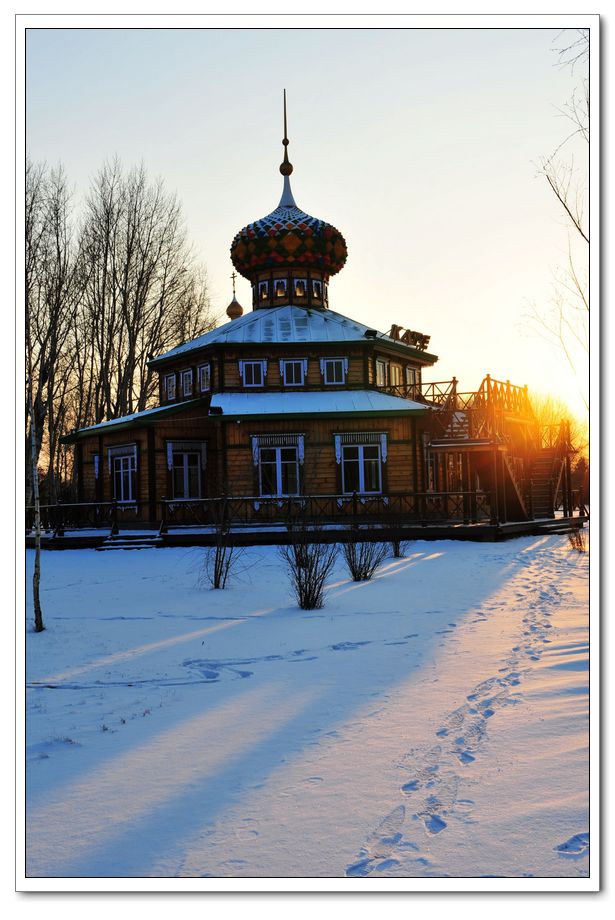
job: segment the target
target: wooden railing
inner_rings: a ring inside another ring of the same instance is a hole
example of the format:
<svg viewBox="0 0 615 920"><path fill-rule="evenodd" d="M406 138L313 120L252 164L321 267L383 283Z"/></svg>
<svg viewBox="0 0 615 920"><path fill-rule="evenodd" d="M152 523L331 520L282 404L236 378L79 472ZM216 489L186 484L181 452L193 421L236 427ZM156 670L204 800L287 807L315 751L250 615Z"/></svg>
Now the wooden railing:
<svg viewBox="0 0 615 920"><path fill-rule="evenodd" d="M389 385L376 388L383 392L420 402L433 409L431 416L432 438L443 439L450 436L451 423L456 412L464 412L467 416L467 434L464 439L487 439L501 441L506 438L506 421L512 417L533 424L537 424L530 403L527 387L516 386L507 381L501 381L486 375L477 391L458 392L456 377L450 380L412 385Z"/></svg>
<svg viewBox="0 0 615 920"><path fill-rule="evenodd" d="M63 536L66 531L99 529L114 533L134 527L158 527L161 533L177 527L286 526L295 519L326 525L350 526L354 523L392 527L413 524L477 523L493 519L489 493L481 491L452 491L444 492L391 493L385 495L335 494L310 495L279 498L265 498L258 496L232 496L216 498L180 500L162 500L157 503L158 522L146 520L150 505L146 503L121 504L116 502L82 503L47 505L41 508L42 529L49 535ZM27 508L26 531L32 533L34 508Z"/></svg>
<svg viewBox="0 0 615 920"><path fill-rule="evenodd" d="M165 532L170 526L193 526L248 525L252 526L277 524L284 525L296 518L331 525L339 524L347 526L354 521L391 526L415 523L478 522L492 519L489 495L483 491L471 492L451 492L391 493L386 495L332 494L298 496L283 498L267 498L252 496L161 502L162 514L161 532Z"/></svg>
<svg viewBox="0 0 615 920"><path fill-rule="evenodd" d="M117 533L120 527L125 528L133 522L141 520L141 515L145 508L145 503L135 502L122 503L115 501L108 502L62 503L42 505L40 509L41 527L43 532L60 536L68 529L95 529L102 528L109 529L111 533ZM26 507L26 530L31 531L34 526L34 507Z"/></svg>

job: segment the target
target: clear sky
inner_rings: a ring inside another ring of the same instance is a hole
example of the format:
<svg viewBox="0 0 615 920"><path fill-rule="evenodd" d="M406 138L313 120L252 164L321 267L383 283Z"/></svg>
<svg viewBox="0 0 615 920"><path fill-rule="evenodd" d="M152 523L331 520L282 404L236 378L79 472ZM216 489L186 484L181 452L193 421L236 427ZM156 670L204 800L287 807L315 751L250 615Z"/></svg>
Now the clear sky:
<svg viewBox="0 0 615 920"><path fill-rule="evenodd" d="M287 87L293 192L299 207L334 224L347 239L349 255L345 269L330 281L330 308L387 332L393 322L431 335L430 349L441 357L428 379L459 379L461 389L475 389L485 373L544 392L554 392L579 410L578 385L563 359L527 322L532 302L542 311L550 306L554 271L567 262L568 228L544 179L537 178L537 161L554 150L570 129L556 109L565 103L582 73L556 67L555 29L133 29L56 29L29 30L27 45L27 148L32 159L63 164L79 198L104 160L117 154L126 167L143 161L152 176L160 176L182 201L190 237L207 268L215 310L222 314L231 296L229 246L238 228L274 209L281 194L282 88ZM239 278L237 293L246 310L251 302L249 282ZM576 165L583 171L583 148L576 150Z"/></svg>

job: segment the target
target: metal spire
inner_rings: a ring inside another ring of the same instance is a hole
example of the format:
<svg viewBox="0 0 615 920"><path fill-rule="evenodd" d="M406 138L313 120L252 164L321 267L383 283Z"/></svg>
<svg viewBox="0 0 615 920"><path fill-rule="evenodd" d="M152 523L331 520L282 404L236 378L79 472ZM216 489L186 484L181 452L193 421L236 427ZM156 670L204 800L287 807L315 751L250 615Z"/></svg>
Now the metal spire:
<svg viewBox="0 0 615 920"><path fill-rule="evenodd" d="M289 143L287 127L286 91L284 88L283 95L284 127L284 137L282 142L284 147L284 158L282 163L279 168L281 173L284 177L283 193L278 206L293 207L297 207L296 203L292 194L289 178L293 171L293 167L288 158L288 145Z"/></svg>
<svg viewBox="0 0 615 920"><path fill-rule="evenodd" d="M283 162L280 166L280 171L283 176L290 176L293 171L293 167L288 158L288 150L287 150L289 142L287 134L287 123L286 100L286 92L285 88L283 92L284 122L284 137L282 142L284 146L284 158Z"/></svg>

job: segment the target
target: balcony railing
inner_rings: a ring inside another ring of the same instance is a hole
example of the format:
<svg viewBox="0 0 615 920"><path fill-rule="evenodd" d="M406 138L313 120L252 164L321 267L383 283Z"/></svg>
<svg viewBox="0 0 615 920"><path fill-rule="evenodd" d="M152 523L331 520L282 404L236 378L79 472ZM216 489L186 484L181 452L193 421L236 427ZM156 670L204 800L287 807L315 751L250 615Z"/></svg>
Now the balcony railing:
<svg viewBox="0 0 615 920"><path fill-rule="evenodd" d="M41 529L49 536L63 536L66 531L99 529L114 533L134 527L158 527L163 534L171 528L196 527L218 528L286 526L294 521L302 520L321 525L347 527L356 524L391 527L415 524L477 523L489 521L492 517L490 495L484 491L451 491L444 492L389 493L376 495L346 494L326 494L271 498L256 496L235 496L200 499L162 500L156 503L157 522L149 521L150 503L123 503L111 502L60 504L41 506ZM27 508L26 524L27 532L31 533L34 525L34 508Z"/></svg>

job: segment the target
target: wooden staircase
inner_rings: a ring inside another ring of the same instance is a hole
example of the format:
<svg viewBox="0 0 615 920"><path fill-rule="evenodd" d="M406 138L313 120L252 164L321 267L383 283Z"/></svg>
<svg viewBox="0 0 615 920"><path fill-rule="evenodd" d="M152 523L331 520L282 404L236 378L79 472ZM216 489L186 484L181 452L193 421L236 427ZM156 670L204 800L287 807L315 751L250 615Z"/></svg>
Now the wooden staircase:
<svg viewBox="0 0 615 920"><path fill-rule="evenodd" d="M451 413L444 435L444 440L467 440L469 437L469 421L467 413L464 411L456 410Z"/></svg>
<svg viewBox="0 0 615 920"><path fill-rule="evenodd" d="M563 467L563 461L561 454L557 448L543 448L535 458L530 472L531 494L533 514L533 518L554 518L554 502L558 489Z"/></svg>

